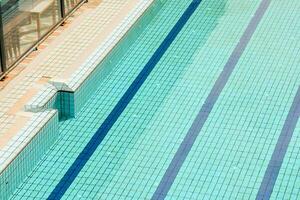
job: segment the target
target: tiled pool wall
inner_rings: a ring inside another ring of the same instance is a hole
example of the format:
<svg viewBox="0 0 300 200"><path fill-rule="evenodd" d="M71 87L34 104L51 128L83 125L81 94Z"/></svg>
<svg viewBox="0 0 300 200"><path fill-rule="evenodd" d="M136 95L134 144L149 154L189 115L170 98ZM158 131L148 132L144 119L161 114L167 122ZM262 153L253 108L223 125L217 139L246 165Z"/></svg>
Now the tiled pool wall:
<svg viewBox="0 0 300 200"><path fill-rule="evenodd" d="M94 70L74 92L74 113L78 113L84 105L85 103L92 94L99 86L99 85L109 73L113 71L114 67L116 66L120 59L126 52L134 42L137 37L141 34L149 22L153 17L160 9L165 1L166 0L156 0L144 13L129 30L113 49L109 53L97 66Z"/></svg>
<svg viewBox="0 0 300 200"><path fill-rule="evenodd" d="M141 34L149 22L160 9L167 0L155 0L145 11L128 31L120 40L117 44L99 64L95 68L80 85L75 91L67 91L59 90L50 85L46 86L45 89L36 96L25 107L26 112L43 112L52 109L58 110L55 114L40 130L27 145L15 158L0 175L0 200L8 199L9 197L30 172L45 153L56 140L59 135L58 125L59 121L74 117L76 113L78 113L88 99L108 74L113 71L119 60L126 52L134 42L137 37Z"/></svg>
<svg viewBox="0 0 300 200"><path fill-rule="evenodd" d="M75 113L74 96L74 92L60 91L56 94L55 104L54 108L58 110L60 120L65 120L70 118L75 117Z"/></svg>
<svg viewBox="0 0 300 200"><path fill-rule="evenodd" d="M15 190L19 185L34 168L35 166L41 158L50 147L57 139L59 134L58 127L58 113L56 112L43 127L39 130L28 144L20 152L8 166L4 169L0 175L0 200L5 200L9 198L9 197Z"/></svg>
<svg viewBox="0 0 300 200"><path fill-rule="evenodd" d="M114 47L99 64L98 63L82 82L77 75L75 79L70 82L75 85L79 82L79 86L70 88L66 83L53 81L53 86L49 86L32 100L27 107L27 111L34 112L53 108L58 110L60 120L64 120L75 116L81 109L92 94L99 86L106 76L113 71L113 68L118 64L119 60L126 52L134 42L137 37L142 33L145 27L166 1L164 0L155 0L145 11ZM94 59L89 59L84 65L85 68L93 68ZM101 57L101 55L97 55L98 51L90 57ZM56 87L55 95L53 93L53 88ZM86 72L82 72L81 77ZM68 91L64 90L64 88L68 88Z"/></svg>

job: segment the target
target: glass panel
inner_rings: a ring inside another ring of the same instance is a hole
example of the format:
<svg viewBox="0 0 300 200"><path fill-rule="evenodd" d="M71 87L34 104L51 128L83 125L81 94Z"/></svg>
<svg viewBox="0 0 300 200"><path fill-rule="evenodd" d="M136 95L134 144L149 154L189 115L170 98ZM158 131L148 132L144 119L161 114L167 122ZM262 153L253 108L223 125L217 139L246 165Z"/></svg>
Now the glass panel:
<svg viewBox="0 0 300 200"><path fill-rule="evenodd" d="M59 4L59 0L7 0L1 2L2 10L3 27L5 51L7 66L11 65L23 54L29 49L44 35L60 20Z"/></svg>
<svg viewBox="0 0 300 200"><path fill-rule="evenodd" d="M2 64L1 55L0 57L0 76L3 72L3 69Z"/></svg>
<svg viewBox="0 0 300 200"><path fill-rule="evenodd" d="M80 3L84 0L64 0L65 10L66 15L68 13Z"/></svg>

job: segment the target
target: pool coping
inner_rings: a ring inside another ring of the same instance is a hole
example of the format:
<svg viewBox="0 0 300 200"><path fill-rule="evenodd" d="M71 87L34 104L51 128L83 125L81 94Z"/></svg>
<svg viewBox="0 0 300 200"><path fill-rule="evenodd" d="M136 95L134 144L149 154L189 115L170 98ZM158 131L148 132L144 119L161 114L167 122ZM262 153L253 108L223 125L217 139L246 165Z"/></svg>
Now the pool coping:
<svg viewBox="0 0 300 200"><path fill-rule="evenodd" d="M67 93L74 94L89 78L104 59L122 39L134 24L154 1L155 0L142 1L144 0L134 0L130 12L125 15L109 35L99 44L94 46L98 48L92 50L91 56L84 60L82 64L78 66L74 73L68 73L69 77L65 74L60 78L56 78L47 80L36 88L37 93L27 96L31 100L26 99L27 101L24 106L24 111L17 112L15 115L25 119L25 122L20 127L15 135L9 139L0 151L0 181L4 177L5 173L23 151L25 151L34 138L41 134L47 125L53 122L57 124L55 130L49 130L58 133L58 117L60 111L54 108L53 107L59 93ZM22 170L22 166L18 166L18 170ZM5 180L6 185L9 181Z"/></svg>

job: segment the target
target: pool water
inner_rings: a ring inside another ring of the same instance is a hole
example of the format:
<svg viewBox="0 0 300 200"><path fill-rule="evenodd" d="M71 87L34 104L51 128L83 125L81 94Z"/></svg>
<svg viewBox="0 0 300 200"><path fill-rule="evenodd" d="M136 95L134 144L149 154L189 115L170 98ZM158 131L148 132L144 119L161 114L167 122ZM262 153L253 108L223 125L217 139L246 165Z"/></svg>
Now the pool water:
<svg viewBox="0 0 300 200"><path fill-rule="evenodd" d="M272 187L271 199L300 199L300 122L298 122L297 107L293 108L293 104L297 105L297 93L300 82L300 39L300 11L300 2L296 0L283 1L273 0L269 1L261 0L242 1L238 0L168 0L146 25L143 31L109 74L99 84L98 88L75 118L60 122L60 137L10 199L164 199L250 199L261 198L258 194L271 161L284 126L288 126L293 133L286 152L278 152L283 158L276 181ZM123 111L78 172L69 177L64 176L68 170L77 169L73 164L97 131L110 115L149 61L157 54L157 50L181 20L185 12L190 14L190 18L185 20L182 27L167 49L161 53L161 58L130 100ZM205 121L193 143L183 144L190 147L177 172L173 171L174 180L162 181L173 160L203 106L208 104L211 109L207 109ZM232 56L237 62L214 103L209 104L207 100ZM240 54L233 54L243 36L251 25L251 18L261 14L261 18L255 22L257 26ZM170 184L165 194L154 195L159 187ZM286 119L290 112L296 113L289 121L298 123L293 130ZM194 3L199 3L192 12L187 9ZM266 4L264 12L257 14L262 4Z"/></svg>

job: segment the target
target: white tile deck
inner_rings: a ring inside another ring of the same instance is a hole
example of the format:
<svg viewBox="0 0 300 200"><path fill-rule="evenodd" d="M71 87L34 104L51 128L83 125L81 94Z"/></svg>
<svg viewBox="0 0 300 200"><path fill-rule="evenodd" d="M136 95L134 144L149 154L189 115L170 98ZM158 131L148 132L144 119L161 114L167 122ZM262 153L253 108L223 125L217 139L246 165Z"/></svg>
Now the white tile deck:
<svg viewBox="0 0 300 200"><path fill-rule="evenodd" d="M133 24L154 0L110 0L108 1L103 1L91 12L79 19L60 35L49 47L45 49L35 58L31 64L14 79L0 91L0 173L27 143L38 131L57 112L53 110L43 110L43 106L54 96L58 89L62 89L72 91L76 90L97 65L117 43Z"/></svg>

